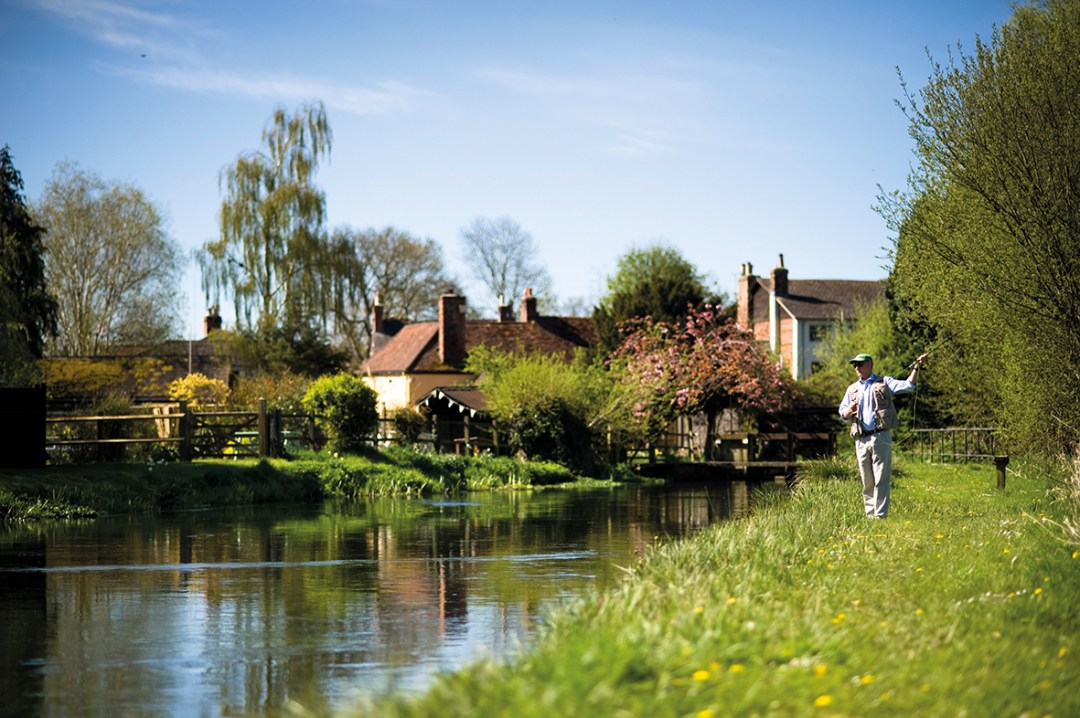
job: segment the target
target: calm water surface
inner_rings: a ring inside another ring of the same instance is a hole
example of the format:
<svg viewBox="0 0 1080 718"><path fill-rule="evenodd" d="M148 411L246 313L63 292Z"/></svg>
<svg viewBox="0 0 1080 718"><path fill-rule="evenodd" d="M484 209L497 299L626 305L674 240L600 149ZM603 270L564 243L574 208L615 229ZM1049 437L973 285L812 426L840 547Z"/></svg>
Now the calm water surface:
<svg viewBox="0 0 1080 718"><path fill-rule="evenodd" d="M209 716L277 714L292 701L313 709L343 709L361 692L424 689L439 671L456 669L483 656L510 657L533 637L546 611L591 589L612 586L655 540L680 537L745 507L744 487L685 486L473 495L458 499L379 499L345 505L283 506L192 512L165 516L108 518L82 523L0 529L0 716L130 715Z"/></svg>

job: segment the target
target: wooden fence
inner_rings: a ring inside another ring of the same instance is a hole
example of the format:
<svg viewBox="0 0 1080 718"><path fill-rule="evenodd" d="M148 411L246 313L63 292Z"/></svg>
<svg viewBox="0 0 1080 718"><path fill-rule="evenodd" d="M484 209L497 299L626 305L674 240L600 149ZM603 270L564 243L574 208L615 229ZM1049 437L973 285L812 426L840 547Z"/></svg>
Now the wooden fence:
<svg viewBox="0 0 1080 718"><path fill-rule="evenodd" d="M99 462L161 457L183 461L207 457L276 457L302 447L315 447L321 439L315 428L315 416L286 414L268 408L263 400L256 411L194 411L184 403L151 407L151 413L83 416L52 415L46 418L46 450L55 463Z"/></svg>

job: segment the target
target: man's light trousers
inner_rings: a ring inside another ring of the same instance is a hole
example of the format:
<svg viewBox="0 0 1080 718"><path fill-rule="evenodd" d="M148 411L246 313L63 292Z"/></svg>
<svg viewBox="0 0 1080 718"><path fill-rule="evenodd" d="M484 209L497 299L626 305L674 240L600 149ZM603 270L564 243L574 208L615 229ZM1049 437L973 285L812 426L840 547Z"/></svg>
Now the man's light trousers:
<svg viewBox="0 0 1080 718"><path fill-rule="evenodd" d="M892 438L891 431L884 431L855 438L858 465L862 481L865 512L868 517L883 518L887 516L889 505L892 456Z"/></svg>

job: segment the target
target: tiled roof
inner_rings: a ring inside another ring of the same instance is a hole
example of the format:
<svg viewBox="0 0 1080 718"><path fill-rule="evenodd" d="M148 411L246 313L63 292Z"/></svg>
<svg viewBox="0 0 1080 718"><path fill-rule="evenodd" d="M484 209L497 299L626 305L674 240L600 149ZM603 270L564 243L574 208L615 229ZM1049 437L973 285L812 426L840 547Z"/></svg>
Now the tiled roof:
<svg viewBox="0 0 1080 718"><path fill-rule="evenodd" d="M569 362L578 348L587 348L596 342L595 324L590 317L553 317L541 316L529 322L467 321L466 326L466 353L474 347L483 345L513 352L534 352L563 355ZM460 371L444 365L439 360L437 321L406 326L377 353L366 361L362 368L362 374L392 374L412 372Z"/></svg>
<svg viewBox="0 0 1080 718"><path fill-rule="evenodd" d="M438 322L423 322L404 326L373 356L366 360L362 368L363 374L394 374L403 373L414 369L418 359L429 349L433 349L437 360L438 352L437 342Z"/></svg>
<svg viewBox="0 0 1080 718"><path fill-rule="evenodd" d="M842 315L853 316L857 305L868 303L884 295L887 280L862 281L858 280L788 280L788 294L776 298L779 304L792 316L798 319L809 319L830 320ZM753 322L768 321L768 302L763 300L753 302ZM761 296L766 297L772 286L771 279L757 278L759 285L764 292Z"/></svg>

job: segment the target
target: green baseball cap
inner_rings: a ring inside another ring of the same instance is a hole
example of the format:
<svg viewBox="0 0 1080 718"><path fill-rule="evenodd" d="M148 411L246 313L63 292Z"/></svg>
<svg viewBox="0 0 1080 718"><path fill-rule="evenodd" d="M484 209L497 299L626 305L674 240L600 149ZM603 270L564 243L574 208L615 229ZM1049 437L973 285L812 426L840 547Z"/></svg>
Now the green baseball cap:
<svg viewBox="0 0 1080 718"><path fill-rule="evenodd" d="M861 353L849 360L849 363L853 365L862 363L863 362L872 362L873 360L871 355L865 353Z"/></svg>

